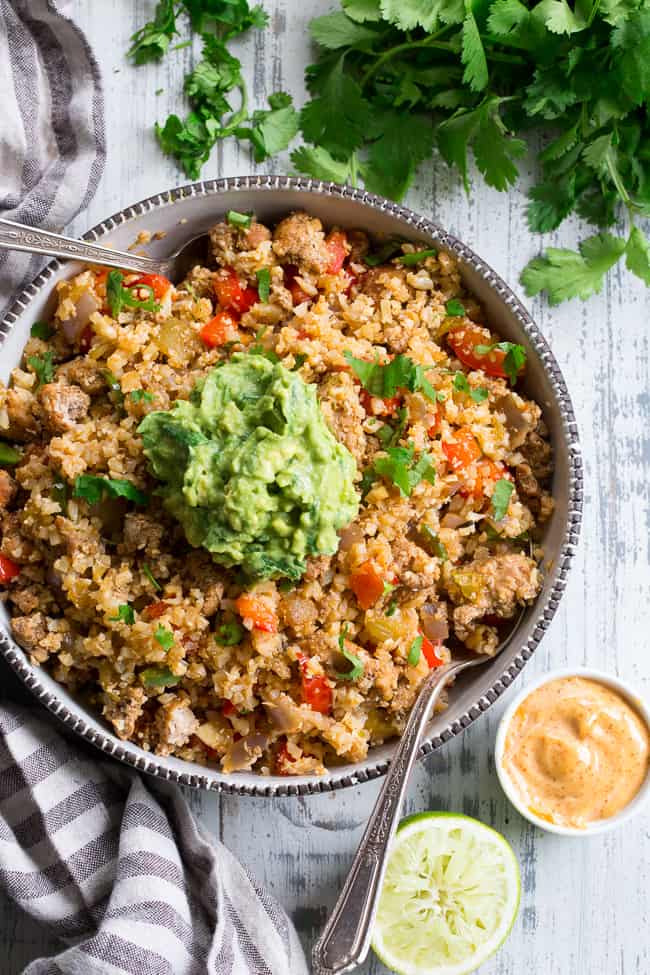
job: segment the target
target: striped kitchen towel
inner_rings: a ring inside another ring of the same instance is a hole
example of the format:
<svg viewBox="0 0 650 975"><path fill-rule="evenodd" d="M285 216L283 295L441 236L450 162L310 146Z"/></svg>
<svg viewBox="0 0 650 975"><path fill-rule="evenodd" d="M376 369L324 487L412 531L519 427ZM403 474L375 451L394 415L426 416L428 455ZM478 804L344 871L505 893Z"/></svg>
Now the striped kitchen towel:
<svg viewBox="0 0 650 975"><path fill-rule="evenodd" d="M275 975L307 975L306 962L295 931L283 910L254 883L228 851L196 823L179 789L153 780L144 781L134 772L68 743L42 712L16 705L0 705L0 888L64 943L63 951L53 958L34 960L23 975Z"/></svg>
<svg viewBox="0 0 650 975"><path fill-rule="evenodd" d="M0 216L59 232L86 206L94 194L104 167L105 151L102 93L98 67L83 34L63 13L68 4L47 0L0 0L0 89L2 96L0 115ZM34 277L44 262L40 256L0 251L0 318L16 293Z"/></svg>

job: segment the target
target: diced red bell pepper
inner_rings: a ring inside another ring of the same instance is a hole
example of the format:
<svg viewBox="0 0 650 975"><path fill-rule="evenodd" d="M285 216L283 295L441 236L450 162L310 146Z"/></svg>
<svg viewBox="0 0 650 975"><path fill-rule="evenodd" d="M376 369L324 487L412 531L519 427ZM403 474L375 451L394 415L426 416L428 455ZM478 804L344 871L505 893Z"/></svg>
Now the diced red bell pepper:
<svg viewBox="0 0 650 975"><path fill-rule="evenodd" d="M259 301L259 295L257 289L247 286L242 286L236 273L233 268L221 268L213 275L213 285L216 297L221 307L235 312L240 315L246 312Z"/></svg>
<svg viewBox="0 0 650 975"><path fill-rule="evenodd" d="M480 446L469 428L462 427L454 431L454 441L442 441L442 449L453 471L459 471L481 458L482 454Z"/></svg>
<svg viewBox="0 0 650 975"><path fill-rule="evenodd" d="M444 660L438 657L437 651L441 645L440 641L433 642L423 635L422 648L422 653L425 658L430 669L431 669L444 665Z"/></svg>
<svg viewBox="0 0 650 975"><path fill-rule="evenodd" d="M229 699L224 699L221 710L224 717L229 717L237 713L237 711L233 703Z"/></svg>
<svg viewBox="0 0 650 975"><path fill-rule="evenodd" d="M200 331L200 337L204 344L212 348L224 345L228 340L233 338L233 334L237 331L238 320L229 312L224 310L219 312L202 327Z"/></svg>
<svg viewBox="0 0 650 975"><path fill-rule="evenodd" d="M401 404L402 398L399 393L391 397L381 399L377 397L373 397L366 389L362 389L359 394L361 404L369 415L380 415L385 416L394 414Z"/></svg>
<svg viewBox="0 0 650 975"><path fill-rule="evenodd" d="M266 601L261 599L250 593L242 593L235 602L235 607L242 618L249 619L253 624L254 628L265 632L274 633L278 632L278 618L275 612Z"/></svg>
<svg viewBox="0 0 650 975"><path fill-rule="evenodd" d="M385 583L383 576L369 559L359 567L350 577L350 587L355 594L360 607L365 611L374 605L384 593Z"/></svg>
<svg viewBox="0 0 650 975"><path fill-rule="evenodd" d="M329 714L331 710L333 697L332 690L325 675L311 673L309 667L309 658L301 652L298 657L301 673L301 686L303 702L309 705L311 709L323 714Z"/></svg>
<svg viewBox="0 0 650 975"><path fill-rule="evenodd" d="M20 574L20 566L7 556L0 554L0 585L5 585Z"/></svg>
<svg viewBox="0 0 650 975"><path fill-rule="evenodd" d="M276 772L280 775L288 775L292 774L289 764L295 761L288 750L286 739L285 739L280 746L276 754Z"/></svg>
<svg viewBox="0 0 650 975"><path fill-rule="evenodd" d="M171 281L162 275L154 274L145 274L140 277L134 282L129 285L129 288L136 288L139 286L145 286L151 288L156 301L161 301L171 286Z"/></svg>
<svg viewBox="0 0 650 975"><path fill-rule="evenodd" d="M490 376L505 378L507 375L504 364L507 353L501 349L496 348L484 354L476 353L476 346L484 346L492 344L491 337L485 330L477 326L467 326L452 330L448 335L447 340L456 357L467 367L471 369L480 369Z"/></svg>
<svg viewBox="0 0 650 975"><path fill-rule="evenodd" d="M312 296L305 292L295 280L299 273L299 268L295 265L286 265L284 268L284 282L285 286L291 293L294 306L313 300Z"/></svg>
<svg viewBox="0 0 650 975"><path fill-rule="evenodd" d="M157 619L165 613L169 607L168 603L164 601L159 601L157 602L153 602L149 604L143 609L142 616L148 621Z"/></svg>
<svg viewBox="0 0 650 975"><path fill-rule="evenodd" d="M330 256L330 262L326 269L326 273L331 274L337 274L342 268L348 253L347 246L347 235L342 231L333 231L326 237L326 243Z"/></svg>

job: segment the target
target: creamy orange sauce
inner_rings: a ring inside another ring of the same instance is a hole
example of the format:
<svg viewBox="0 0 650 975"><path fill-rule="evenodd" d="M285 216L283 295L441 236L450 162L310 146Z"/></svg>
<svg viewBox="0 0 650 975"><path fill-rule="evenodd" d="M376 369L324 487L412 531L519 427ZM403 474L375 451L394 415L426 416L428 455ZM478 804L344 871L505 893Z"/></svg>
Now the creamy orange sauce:
<svg viewBox="0 0 650 975"><path fill-rule="evenodd" d="M647 775L650 761L650 731L646 723L625 698L615 690L595 680L578 677L564 677L550 682L534 690L519 706L508 726L502 763L526 806L536 815L555 824L581 828L592 822L613 816L625 807L639 791Z"/></svg>

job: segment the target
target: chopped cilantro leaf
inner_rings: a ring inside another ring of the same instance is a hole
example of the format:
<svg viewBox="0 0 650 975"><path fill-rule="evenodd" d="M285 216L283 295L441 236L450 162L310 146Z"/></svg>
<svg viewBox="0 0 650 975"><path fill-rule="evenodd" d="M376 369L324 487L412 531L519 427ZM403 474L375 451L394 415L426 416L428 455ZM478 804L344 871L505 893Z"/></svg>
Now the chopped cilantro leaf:
<svg viewBox="0 0 650 975"><path fill-rule="evenodd" d="M131 45L126 56L132 58L137 65L152 61L160 60L168 49L171 39L176 33L176 14L174 0L159 0L156 7L153 20L147 23L131 36Z"/></svg>
<svg viewBox="0 0 650 975"><path fill-rule="evenodd" d="M43 356L27 356L27 362L37 376L38 381L36 386L36 390L46 384L51 383L54 378L53 353L51 350L47 350Z"/></svg>
<svg viewBox="0 0 650 975"><path fill-rule="evenodd" d="M245 214L231 209L227 214L227 221L231 226L246 229L250 227L253 219L252 214Z"/></svg>
<svg viewBox="0 0 650 975"><path fill-rule="evenodd" d="M154 400L154 395L150 392L143 389L137 389L133 390L129 393L129 397L132 402L137 403L143 401L151 404Z"/></svg>
<svg viewBox="0 0 650 975"><path fill-rule="evenodd" d="M446 547L440 540L437 534L427 525L422 525L421 530L430 543L433 553L443 562L447 562L449 557Z"/></svg>
<svg viewBox="0 0 650 975"><path fill-rule="evenodd" d="M400 263L406 266L416 265L428 257L433 257L437 256L437 249L433 248L429 248L417 252L402 254L397 259Z"/></svg>
<svg viewBox="0 0 650 975"><path fill-rule="evenodd" d="M401 249L401 241L391 239L385 243L376 251L366 254L363 259L366 264L370 267L375 267L384 264L393 257L400 253Z"/></svg>
<svg viewBox="0 0 650 975"><path fill-rule="evenodd" d="M307 360L307 355L301 353L293 355L295 361L291 371L298 371Z"/></svg>
<svg viewBox="0 0 650 975"><path fill-rule="evenodd" d="M135 621L135 614L133 608L128 604L120 604L117 611L117 615L109 618L112 621L117 621L122 622L128 625L133 625Z"/></svg>
<svg viewBox="0 0 650 975"><path fill-rule="evenodd" d="M100 502L105 496L122 497L132 501L138 505L143 506L148 503L148 496L137 488L129 481L125 479L115 479L86 474L77 476L74 484L73 495L82 498L92 505Z"/></svg>
<svg viewBox="0 0 650 975"><path fill-rule="evenodd" d="M262 268L257 271L256 274L258 285L258 292L260 301L265 303L269 301L270 293L271 276L269 268Z"/></svg>
<svg viewBox="0 0 650 975"><path fill-rule="evenodd" d="M54 333L54 330L46 322L38 321L32 324L30 331L31 338L32 337L38 338L44 341L48 341Z"/></svg>
<svg viewBox="0 0 650 975"><path fill-rule="evenodd" d="M470 396L476 403L481 403L490 396L488 390L483 387L471 387L464 373L459 371L455 373L453 384L454 389Z"/></svg>
<svg viewBox="0 0 650 975"><path fill-rule="evenodd" d="M464 306L460 300L456 299L452 299L446 303L445 310L447 315L453 317L461 317L466 315L466 311Z"/></svg>
<svg viewBox="0 0 650 975"><path fill-rule="evenodd" d="M506 515L509 505L510 498L514 489L512 482L504 478L500 478L496 483L494 487L491 499L493 511L493 516L495 521L501 521Z"/></svg>
<svg viewBox="0 0 650 975"><path fill-rule="evenodd" d="M117 318L123 307L146 310L153 312L157 312L161 306L155 301L153 289L150 285L140 284L136 286L139 291L144 290L148 292L149 298L141 299L134 294L132 288L123 287L123 274L118 270L109 271L106 284L106 294L107 302L112 317Z"/></svg>
<svg viewBox="0 0 650 975"><path fill-rule="evenodd" d="M398 604L396 599L392 599L389 603L385 615L388 617L392 617L395 613L397 609Z"/></svg>
<svg viewBox="0 0 650 975"><path fill-rule="evenodd" d="M168 629L160 625L158 625L154 634L154 638L163 649L167 652L173 647L175 643L174 634Z"/></svg>
<svg viewBox="0 0 650 975"><path fill-rule="evenodd" d="M394 483L399 489L402 496L410 496L414 487L422 480L426 480L430 483L435 483L435 467L429 454L425 452L421 453L418 459L414 464L414 448L410 445L406 447L391 447L387 448L385 457L377 457L372 466L374 473L384 477Z"/></svg>
<svg viewBox="0 0 650 975"><path fill-rule="evenodd" d="M360 380L364 388L373 396L384 399L392 398L400 388L406 389L412 392L420 391L432 401L436 400L436 392L426 378L425 373L425 367L415 363L407 356L402 354L397 355L392 361L385 365L381 365L378 361L370 362L356 358L345 350L344 358L355 374Z"/></svg>
<svg viewBox="0 0 650 975"><path fill-rule="evenodd" d="M109 393L109 397L116 406L121 407L124 401L124 395L119 381L115 375L109 370L105 370L103 374L110 391Z"/></svg>
<svg viewBox="0 0 650 975"><path fill-rule="evenodd" d="M399 407L397 415L398 423L394 426L385 423L377 432L377 436L385 449L398 444L403 434L408 422L408 411L406 407Z"/></svg>
<svg viewBox="0 0 650 975"><path fill-rule="evenodd" d="M408 664L411 666L416 666L419 662L422 653L423 637L424 636L420 635L414 639L414 640L410 647L407 659Z"/></svg>
<svg viewBox="0 0 650 975"><path fill-rule="evenodd" d="M577 252L561 248L548 248L543 256L532 260L521 273L521 281L528 295L533 296L542 291L547 292L550 303L554 305L573 297L587 298L600 292L605 275L627 249L625 240L604 232L582 241Z"/></svg>

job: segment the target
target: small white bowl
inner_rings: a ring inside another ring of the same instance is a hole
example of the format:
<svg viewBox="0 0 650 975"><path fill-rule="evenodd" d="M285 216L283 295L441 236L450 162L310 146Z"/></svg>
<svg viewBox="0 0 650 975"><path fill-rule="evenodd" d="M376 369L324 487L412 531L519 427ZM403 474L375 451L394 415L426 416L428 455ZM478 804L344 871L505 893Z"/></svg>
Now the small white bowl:
<svg viewBox="0 0 650 975"><path fill-rule="evenodd" d="M549 672L533 682L515 696L502 716L498 727L495 745L495 761L498 778L506 796L519 813L534 825L545 831L561 835L582 838L615 829L638 813L650 795L650 770L637 794L620 812L606 819L596 821L582 828L560 825L544 820L526 807L513 781L503 766L503 756L508 728L515 713L523 701L536 689L555 680L566 677L581 677L599 682L615 690L627 700L650 729L650 710L631 685L607 673L587 668L571 669L567 668Z"/></svg>

